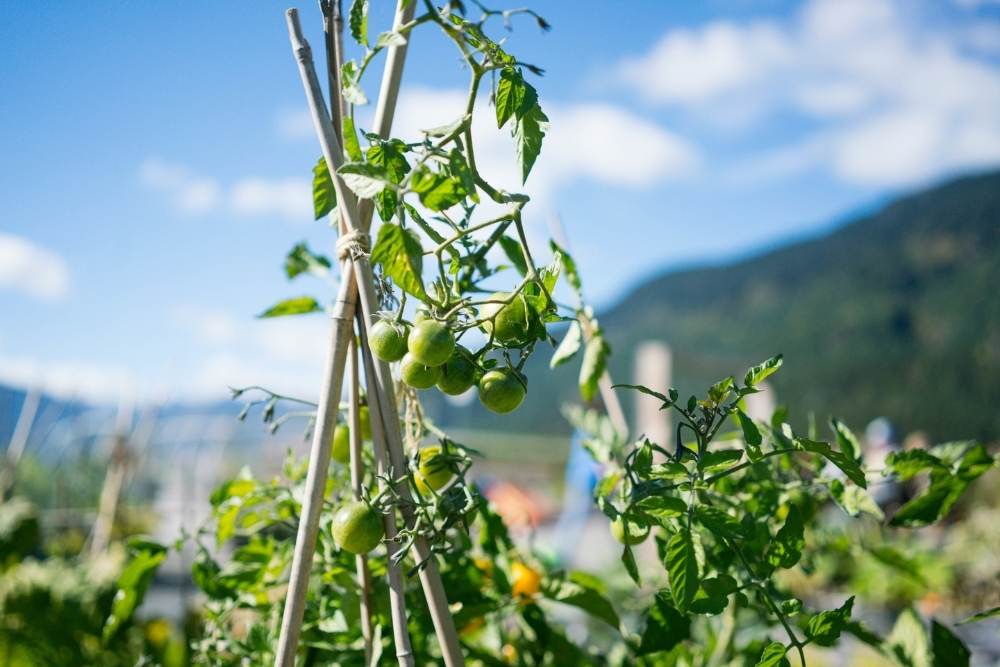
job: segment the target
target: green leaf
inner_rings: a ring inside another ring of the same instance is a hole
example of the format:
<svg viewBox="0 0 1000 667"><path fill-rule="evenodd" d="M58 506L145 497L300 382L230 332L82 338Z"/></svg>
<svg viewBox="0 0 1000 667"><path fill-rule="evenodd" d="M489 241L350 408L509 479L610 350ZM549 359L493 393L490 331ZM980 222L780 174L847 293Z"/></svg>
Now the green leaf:
<svg viewBox="0 0 1000 667"><path fill-rule="evenodd" d="M665 525L667 520L681 516L687 512L688 506L682 499L674 496L653 495L642 498L636 505L636 508Z"/></svg>
<svg viewBox="0 0 1000 667"><path fill-rule="evenodd" d="M742 450L731 449L727 450L718 450L706 452L699 461L699 468L706 472L711 472L721 470L729 467L741 459L743 455Z"/></svg>
<svg viewBox="0 0 1000 667"><path fill-rule="evenodd" d="M357 43L363 46L368 46L367 28L368 8L368 0L354 0L349 11L349 26L351 35Z"/></svg>
<svg viewBox="0 0 1000 667"><path fill-rule="evenodd" d="M557 579L546 582L541 591L543 596L551 600L576 607L605 622L617 629L620 624L620 620L611 603L598 589L588 584L581 578L573 578L571 579Z"/></svg>
<svg viewBox="0 0 1000 667"><path fill-rule="evenodd" d="M897 618L893 628L886 640L884 647L887 653L894 657L898 662L907 667L932 667L932 657L930 639L922 621L911 607L903 610Z"/></svg>
<svg viewBox="0 0 1000 667"><path fill-rule="evenodd" d="M944 470L947 466L943 461L925 450L921 449L913 449L897 452L892 452L886 459L886 469L896 475L900 481L906 481L926 470Z"/></svg>
<svg viewBox="0 0 1000 667"><path fill-rule="evenodd" d="M734 384L734 378L730 376L714 384L709 388L708 393L709 398L714 404L718 405L722 403L730 392Z"/></svg>
<svg viewBox="0 0 1000 667"><path fill-rule="evenodd" d="M550 368L554 368L570 360L577 352L580 348L582 343L582 330L577 320L570 323L565 335L559 345L556 349L550 361Z"/></svg>
<svg viewBox="0 0 1000 667"><path fill-rule="evenodd" d="M861 455L861 447L857 438L850 428L840 420L834 418L830 420L830 425L835 435L840 450L849 457L856 460L860 459Z"/></svg>
<svg viewBox="0 0 1000 667"><path fill-rule="evenodd" d="M1000 615L1000 606L997 606L990 609L979 612L959 622L958 625L962 625L970 623L974 623Z"/></svg>
<svg viewBox="0 0 1000 667"><path fill-rule="evenodd" d="M736 518L717 508L709 505L698 505L695 509L694 516L702 525L718 537L728 539L739 539L745 537L745 532L742 525Z"/></svg>
<svg viewBox="0 0 1000 667"><path fill-rule="evenodd" d="M626 570L630 577L637 586L641 585L640 578L636 561L634 555L630 546L625 545L621 559Z"/></svg>
<svg viewBox="0 0 1000 667"><path fill-rule="evenodd" d="M765 648L760 658L756 664L756 667L782 667L790 664L786 657L786 648L784 644L777 642L770 642Z"/></svg>
<svg viewBox="0 0 1000 667"><path fill-rule="evenodd" d="M669 576L670 588L674 601L681 613L686 613L699 587L699 573L695 547L691 534L687 529L683 528L670 537L667 543L665 565Z"/></svg>
<svg viewBox="0 0 1000 667"><path fill-rule="evenodd" d="M331 260L325 256L314 253L309 248L306 242L300 242L294 246L287 256L284 267L287 276L290 280L304 273L308 273L319 276L325 276L331 267Z"/></svg>
<svg viewBox="0 0 1000 667"><path fill-rule="evenodd" d="M575 261L569 253L553 240L550 239L550 248L554 254L558 253L561 257L563 272L570 286L579 297L581 295L582 285Z"/></svg>
<svg viewBox="0 0 1000 667"><path fill-rule="evenodd" d="M653 604L647 614L637 654L642 656L671 649L690 637L690 621L687 617L680 614L670 601L667 595L661 593L656 596Z"/></svg>
<svg viewBox="0 0 1000 667"><path fill-rule="evenodd" d="M970 651L962 641L946 627L937 621L932 619L931 631L933 667L969 667L970 661Z"/></svg>
<svg viewBox="0 0 1000 667"><path fill-rule="evenodd" d="M878 544L880 545L869 546L865 548L875 559L884 565L890 567L920 583L926 585L926 580L922 573L920 564L913 559L908 557L893 547L887 544Z"/></svg>
<svg viewBox="0 0 1000 667"><path fill-rule="evenodd" d="M745 443L753 447L759 447L762 443L762 436L758 427L748 415L741 409L737 408L736 413L737 419L742 430Z"/></svg>
<svg viewBox="0 0 1000 667"><path fill-rule="evenodd" d="M520 242L506 235L502 235L499 239L500 244L504 252L513 264L517 271L523 276L527 275L528 268Z"/></svg>
<svg viewBox="0 0 1000 667"><path fill-rule="evenodd" d="M358 78L360 72L357 63L350 59L341 66L341 86L344 99L349 103L358 106L367 104L368 100L363 90L360 86Z"/></svg>
<svg viewBox="0 0 1000 667"><path fill-rule="evenodd" d="M549 125L549 120L537 103L519 117L514 129L515 149L517 161L521 171L522 183L526 182L532 168L541 150L542 142Z"/></svg>
<svg viewBox="0 0 1000 667"><path fill-rule="evenodd" d="M466 197L466 191L461 181L441 171L436 172L421 166L412 173L410 181L410 188L417 193L422 204L433 211L439 211L447 209L461 202Z"/></svg>
<svg viewBox="0 0 1000 667"><path fill-rule="evenodd" d="M355 126L353 119L348 115L343 117L342 126L342 130L344 149L348 159L355 162L362 162L364 159L359 143Z"/></svg>
<svg viewBox="0 0 1000 667"><path fill-rule="evenodd" d="M755 386L775 372L780 368L783 362L783 356L779 354L747 370L744 379L744 385L751 387Z"/></svg>
<svg viewBox="0 0 1000 667"><path fill-rule="evenodd" d="M804 546L804 527L800 513L795 506L791 504L784 524L770 543L767 554L767 560L773 568L791 568L800 560L802 550Z"/></svg>
<svg viewBox="0 0 1000 667"><path fill-rule="evenodd" d="M106 620L103 630L103 640L106 644L130 619L142 601L156 571L167 555L166 547L149 541L141 540L134 540L129 543L131 559L119 576L117 583L117 589L110 614Z"/></svg>
<svg viewBox="0 0 1000 667"><path fill-rule="evenodd" d="M313 169L313 199L315 220L318 220L332 212L336 206L336 195L333 181L326 163L325 158L321 157Z"/></svg>
<svg viewBox="0 0 1000 667"><path fill-rule="evenodd" d="M406 37L398 32L392 31L386 31L379 34L375 43L375 49L381 49L396 46L404 46L407 42Z"/></svg>
<svg viewBox="0 0 1000 667"><path fill-rule="evenodd" d="M737 590L738 585L735 579L728 575L723 574L702 581L701 586L691 605L691 611L698 614L715 615L722 613L728 605L729 595Z"/></svg>
<svg viewBox="0 0 1000 667"><path fill-rule="evenodd" d="M920 495L903 505L891 519L890 525L896 526L917 527L929 524L944 518L972 482L994 465L994 460L980 443L966 448L957 460L949 467L932 469L929 487Z"/></svg>
<svg viewBox="0 0 1000 667"><path fill-rule="evenodd" d="M537 104L537 94L534 88L524 80L521 72L511 66L501 70L500 77L497 87L495 102L498 128L502 128L505 123L513 116L520 117Z"/></svg>
<svg viewBox="0 0 1000 667"><path fill-rule="evenodd" d="M365 199L372 199L388 187L392 185L384 169L378 166L365 162L349 162L343 164L336 172L346 186L353 191L358 198Z"/></svg>
<svg viewBox="0 0 1000 667"><path fill-rule="evenodd" d="M596 334L587 342L579 375L579 387L581 396L585 402L591 401L596 394L599 380L606 368L607 359L611 351L609 346L602 335Z"/></svg>
<svg viewBox="0 0 1000 667"><path fill-rule="evenodd" d="M422 262L423 250L418 237L410 231L392 223L383 223L379 230L377 241L371 252L371 261L381 265L384 271L401 289L423 301L429 300L422 281Z"/></svg>
<svg viewBox="0 0 1000 667"><path fill-rule="evenodd" d="M862 513L866 513L880 520L884 519L884 513L869 493L865 490L853 484L844 484L840 479L831 479L829 483L830 492L835 501L849 516L856 517Z"/></svg>
<svg viewBox="0 0 1000 667"><path fill-rule="evenodd" d="M301 296L283 300L257 315L258 318L266 318L305 314L316 312L322 312L323 308L313 297L305 296Z"/></svg>
<svg viewBox="0 0 1000 667"><path fill-rule="evenodd" d="M831 646L835 644L849 619L852 612L854 601L854 595L846 600L842 606L835 610L825 611L815 615L810 619L806 629L807 635L812 641L821 646Z"/></svg>
<svg viewBox="0 0 1000 667"><path fill-rule="evenodd" d="M808 451L822 455L842 471L849 479L862 488L867 488L867 482L865 474L857 461L843 453L835 450L827 443L815 441L804 438L797 438L795 441L797 445Z"/></svg>
<svg viewBox="0 0 1000 667"><path fill-rule="evenodd" d="M627 388L635 390L647 395L652 396L659 399L665 403L669 403L670 402L666 395L648 388L642 385L624 384L615 384L612 388Z"/></svg>

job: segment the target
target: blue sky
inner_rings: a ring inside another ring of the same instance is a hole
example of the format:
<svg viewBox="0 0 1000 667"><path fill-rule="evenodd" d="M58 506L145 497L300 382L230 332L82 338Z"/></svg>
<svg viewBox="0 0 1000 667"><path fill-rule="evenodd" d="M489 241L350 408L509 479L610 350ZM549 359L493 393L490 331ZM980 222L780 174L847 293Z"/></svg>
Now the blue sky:
<svg viewBox="0 0 1000 667"><path fill-rule="evenodd" d="M0 9L0 383L40 384L53 392L109 402L124 390L155 398L224 396L226 385L257 381L308 396L318 384L324 318L261 322L252 315L285 296L330 289L322 283L287 284L280 269L285 251L301 239L322 250L334 243L326 224L310 220L309 177L317 153L283 23L283 2L36 2L13 0ZM639 279L671 266L738 255L820 229L850 212L952 174L995 166L1000 160L1000 3L857 0L650 2L541 2L533 4L555 27L544 35L526 18L509 36L511 50L548 71L536 84L553 125L527 189L533 196L528 222L534 239L544 243L552 219L563 220L594 301L609 305ZM398 125L401 136L451 121L465 81L451 45L427 28L414 35ZM501 182L513 178L513 153L482 110L480 161ZM387 28L392 11L388 2L372 0L373 31ZM316 3L301 6L309 38L321 44ZM367 85L370 96L377 94L378 65Z"/></svg>

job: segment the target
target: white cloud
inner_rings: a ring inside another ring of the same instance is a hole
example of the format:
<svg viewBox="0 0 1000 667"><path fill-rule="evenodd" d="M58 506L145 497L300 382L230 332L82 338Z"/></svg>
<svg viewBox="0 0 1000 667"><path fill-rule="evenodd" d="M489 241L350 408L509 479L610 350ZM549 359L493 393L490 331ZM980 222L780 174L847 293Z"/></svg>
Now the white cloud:
<svg viewBox="0 0 1000 667"><path fill-rule="evenodd" d="M277 111L275 124L277 133L280 138L291 140L315 139L315 132L311 116L306 109L286 108Z"/></svg>
<svg viewBox="0 0 1000 667"><path fill-rule="evenodd" d="M670 31L646 54L621 61L614 72L641 97L650 102L686 111L696 118L732 125L735 117L750 131L772 114L793 112L808 122L792 144L773 146L731 165L734 179L757 180L763 173L784 174L820 166L844 181L863 185L892 186L915 184L951 170L985 166L1000 161L1000 66L974 55L996 34L996 28L984 21L971 25L922 27L910 6L890 0L812 0L791 20L747 23L716 22L699 29Z"/></svg>
<svg viewBox="0 0 1000 667"><path fill-rule="evenodd" d="M69 285L69 269L64 259L52 251L21 237L0 233L0 289L10 289L44 301L54 301L62 298L67 294Z"/></svg>
<svg viewBox="0 0 1000 667"><path fill-rule="evenodd" d="M311 221L312 217L311 185L308 180L295 178L273 179L257 177L248 177L240 179L225 187L216 179L197 174L186 166L166 162L156 158L149 158L140 165L140 179L143 184L168 196L176 208L185 214L203 214L219 211L224 211L237 216L272 216L295 221Z"/></svg>
<svg viewBox="0 0 1000 667"><path fill-rule="evenodd" d="M0 357L0 383L23 387L37 387L47 394L66 399L80 399L98 403L111 403L119 401L122 397L133 394L137 385L132 374L124 368L103 365L88 361L70 360L48 360L43 362L36 359L21 357Z"/></svg>

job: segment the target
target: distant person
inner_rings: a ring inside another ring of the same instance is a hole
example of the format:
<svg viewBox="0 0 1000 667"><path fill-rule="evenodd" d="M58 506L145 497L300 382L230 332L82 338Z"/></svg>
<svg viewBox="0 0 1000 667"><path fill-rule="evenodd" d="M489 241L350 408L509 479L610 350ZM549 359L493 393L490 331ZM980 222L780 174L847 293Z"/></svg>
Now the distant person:
<svg viewBox="0 0 1000 667"><path fill-rule="evenodd" d="M569 455L566 464L562 511L554 529L558 561L564 564L570 564L594 506L593 494L601 475L601 465L597 463L583 445L589 435L576 428L571 436Z"/></svg>
<svg viewBox="0 0 1000 667"><path fill-rule="evenodd" d="M865 430L864 437L865 446L862 452L862 457L865 468L880 471L885 468L887 460L890 454L899 449L894 429L890 421L884 417L879 417L870 422ZM898 483L887 480L871 487L870 492L874 500L883 508L896 502L900 499L902 490Z"/></svg>

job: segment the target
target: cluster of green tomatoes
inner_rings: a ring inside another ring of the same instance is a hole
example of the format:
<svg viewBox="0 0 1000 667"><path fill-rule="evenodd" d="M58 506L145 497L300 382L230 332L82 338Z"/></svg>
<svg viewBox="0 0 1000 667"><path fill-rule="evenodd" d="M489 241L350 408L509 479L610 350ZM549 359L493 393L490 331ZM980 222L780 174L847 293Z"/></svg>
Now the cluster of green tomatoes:
<svg viewBox="0 0 1000 667"><path fill-rule="evenodd" d="M369 342L372 352L382 360L400 363L400 379L409 386L418 389L436 388L448 395L461 395L476 385L480 402L488 409L499 414L509 413L520 406L526 395L526 379L520 371L510 367L485 369L478 363L478 357L456 342L455 333L448 324L420 313L412 326L402 321L380 320L370 329ZM531 318L534 312L523 297L498 292L482 307L483 329L494 342L506 346L517 346L525 343L531 336Z"/></svg>

